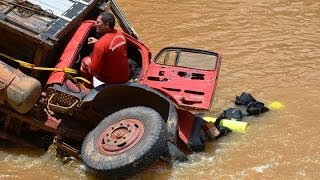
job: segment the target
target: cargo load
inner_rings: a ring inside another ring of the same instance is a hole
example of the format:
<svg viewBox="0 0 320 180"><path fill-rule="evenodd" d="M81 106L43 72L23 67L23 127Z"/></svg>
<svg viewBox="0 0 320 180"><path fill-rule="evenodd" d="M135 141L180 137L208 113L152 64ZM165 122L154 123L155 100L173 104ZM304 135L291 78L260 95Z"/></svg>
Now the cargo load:
<svg viewBox="0 0 320 180"><path fill-rule="evenodd" d="M17 69L14 68L1 61L0 62L0 105L7 104L16 111L20 113L26 113L31 110L39 99L42 89L41 83L36 79L32 77L28 76Z"/></svg>

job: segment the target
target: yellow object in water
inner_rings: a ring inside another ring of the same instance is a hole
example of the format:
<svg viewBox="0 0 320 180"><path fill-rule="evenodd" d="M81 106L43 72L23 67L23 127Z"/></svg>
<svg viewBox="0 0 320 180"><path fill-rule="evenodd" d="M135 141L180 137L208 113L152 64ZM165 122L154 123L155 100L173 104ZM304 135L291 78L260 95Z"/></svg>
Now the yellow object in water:
<svg viewBox="0 0 320 180"><path fill-rule="evenodd" d="M270 103L267 107L272 110L276 110L284 108L284 106L281 102L277 101L273 101L275 102Z"/></svg>
<svg viewBox="0 0 320 180"><path fill-rule="evenodd" d="M249 124L246 122L231 120L226 119L222 119L220 122L220 125L223 126L227 127L233 131L234 132L238 132L245 133L247 131ZM216 120L216 118L210 117L203 117L203 119L207 122L209 122L214 123Z"/></svg>

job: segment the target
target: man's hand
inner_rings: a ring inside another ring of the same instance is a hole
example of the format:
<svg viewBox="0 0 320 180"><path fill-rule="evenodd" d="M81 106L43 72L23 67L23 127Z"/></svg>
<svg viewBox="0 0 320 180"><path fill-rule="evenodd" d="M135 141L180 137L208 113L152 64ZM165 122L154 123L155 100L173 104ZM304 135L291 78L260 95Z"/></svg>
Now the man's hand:
<svg viewBox="0 0 320 180"><path fill-rule="evenodd" d="M81 63L81 68L80 66L81 71L88 72L89 72L89 67L91 63L91 57L87 56L85 57L84 57Z"/></svg>
<svg viewBox="0 0 320 180"><path fill-rule="evenodd" d="M88 70L88 64L86 63L81 63L81 68L87 70Z"/></svg>
<svg viewBox="0 0 320 180"><path fill-rule="evenodd" d="M97 39L93 37L89 37L88 40L88 44L93 44L99 39Z"/></svg>

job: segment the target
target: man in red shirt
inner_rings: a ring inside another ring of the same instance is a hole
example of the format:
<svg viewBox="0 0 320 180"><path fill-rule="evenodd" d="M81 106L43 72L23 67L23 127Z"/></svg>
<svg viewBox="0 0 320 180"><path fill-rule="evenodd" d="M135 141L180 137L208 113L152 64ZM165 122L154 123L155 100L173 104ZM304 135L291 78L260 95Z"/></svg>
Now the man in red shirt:
<svg viewBox="0 0 320 180"><path fill-rule="evenodd" d="M102 12L98 17L96 21L96 30L97 34L101 36L99 39L92 37L88 37L88 44L94 44L93 50L91 58L87 57L82 60L81 69L82 76L90 80L94 77L103 82L108 84L128 82L129 78L129 65L127 55L126 40L122 32L114 29L115 23L115 19L112 13L106 12Z"/></svg>

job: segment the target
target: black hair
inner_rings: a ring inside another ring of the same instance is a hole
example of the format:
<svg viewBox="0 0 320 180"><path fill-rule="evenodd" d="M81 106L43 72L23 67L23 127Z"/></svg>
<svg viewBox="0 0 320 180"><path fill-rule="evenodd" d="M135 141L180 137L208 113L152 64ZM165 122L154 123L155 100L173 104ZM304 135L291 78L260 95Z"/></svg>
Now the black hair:
<svg viewBox="0 0 320 180"><path fill-rule="evenodd" d="M110 27L111 28L113 29L115 25L115 18L113 14L109 12L104 12L100 13L100 16L102 17L101 19L104 24L108 23Z"/></svg>

